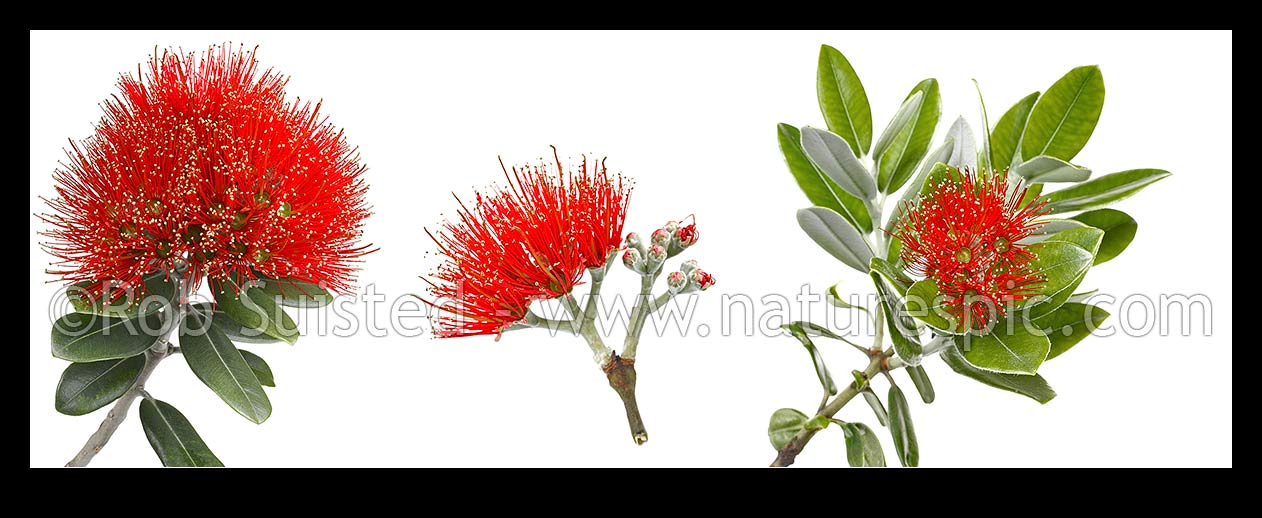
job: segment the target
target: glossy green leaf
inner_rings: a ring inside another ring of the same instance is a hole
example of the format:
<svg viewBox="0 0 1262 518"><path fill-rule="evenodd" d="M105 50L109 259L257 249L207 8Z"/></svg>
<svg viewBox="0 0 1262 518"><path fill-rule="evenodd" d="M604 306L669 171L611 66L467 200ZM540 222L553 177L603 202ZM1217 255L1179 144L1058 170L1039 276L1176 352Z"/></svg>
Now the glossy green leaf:
<svg viewBox="0 0 1262 518"><path fill-rule="evenodd" d="M921 96L914 114L906 124L899 126L899 113L891 122L874 148L874 154L877 170L878 185L881 191L888 194L895 192L906 183L927 151L941 112L941 102L937 80L927 78L915 87L904 102L904 108L919 95ZM885 136L893 131L887 145L883 149L880 145Z"/></svg>
<svg viewBox="0 0 1262 518"><path fill-rule="evenodd" d="M861 423L838 423L844 434L847 454L847 461L851 467L882 467L886 465L882 448L876 434L868 427Z"/></svg>
<svg viewBox="0 0 1262 518"><path fill-rule="evenodd" d="M850 304L841 293L839 287L841 283L839 282L828 288L826 296L826 301L831 305L845 309L856 309L862 311L870 316L869 310L865 307Z"/></svg>
<svg viewBox="0 0 1262 518"><path fill-rule="evenodd" d="M900 296L905 294L909 286L913 285L913 280L901 269L896 266L895 264L880 258L874 258L869 264L869 269L880 274L890 282L894 289Z"/></svg>
<svg viewBox="0 0 1262 518"><path fill-rule="evenodd" d="M830 395L835 395L838 391L829 371L826 366L822 355L808 335L802 328L799 323L794 323L786 324L782 327L790 331L793 336L798 339L807 350L811 357L817 377L825 391Z"/></svg>
<svg viewBox="0 0 1262 518"><path fill-rule="evenodd" d="M935 392L931 382L922 364L917 366L907 366L905 370L911 378L924 403L929 404L935 400Z"/></svg>
<svg viewBox="0 0 1262 518"><path fill-rule="evenodd" d="M905 131L909 132L914 128L915 120L918 116L921 105L924 101L924 92L913 90L897 110L876 142L873 155L878 159L893 146L896 140ZM886 180L880 180L880 185L884 192Z"/></svg>
<svg viewBox="0 0 1262 518"><path fill-rule="evenodd" d="M965 360L962 352L953 345L944 349L939 355L956 373L996 388L1023 395L1041 403L1046 403L1054 398L1056 394L1041 375L1025 375L997 373L980 369L971 365Z"/></svg>
<svg viewBox="0 0 1262 518"><path fill-rule="evenodd" d="M1095 255L1094 264L1098 265L1119 255L1126 249L1133 239L1137 230L1137 222L1127 214L1118 210L1105 208L1086 212L1070 218L1105 232L1098 250Z"/></svg>
<svg viewBox="0 0 1262 518"><path fill-rule="evenodd" d="M869 387L864 389L861 393L877 418L880 425L883 426L887 426L888 422L888 414L879 397Z"/></svg>
<svg viewBox="0 0 1262 518"><path fill-rule="evenodd" d="M1090 226L1072 219L1045 218L1038 221L1041 225L1035 233L1020 241L1021 244L1031 244L1040 242L1057 233L1067 230L1079 228L1086 228Z"/></svg>
<svg viewBox="0 0 1262 518"><path fill-rule="evenodd" d="M1102 74L1096 65L1075 68L1053 84L1032 108L1021 141L1021 152L1023 157L1033 157L1041 155L1051 156L1067 161L1072 160L1088 141L1098 121L1104 103L1105 91Z"/></svg>
<svg viewBox="0 0 1262 518"><path fill-rule="evenodd" d="M1029 183L1083 182L1091 176L1091 170L1077 166L1051 156L1042 155L1030 159L1015 167L1013 171L1016 175L1022 177Z"/></svg>
<svg viewBox="0 0 1262 518"><path fill-rule="evenodd" d="M936 281L932 279L923 279L912 284L905 294L905 305L908 315L921 321L938 331L947 334L958 334L966 330L963 325L954 318L948 310L948 299L939 293Z"/></svg>
<svg viewBox="0 0 1262 518"><path fill-rule="evenodd" d="M989 129L989 119L985 103L980 88L978 81L974 78L972 81L978 94L978 99L983 123L982 132L982 139L983 145L981 150L976 154L979 167L981 171L990 171L994 169L990 161L991 147Z"/></svg>
<svg viewBox="0 0 1262 518"><path fill-rule="evenodd" d="M801 134L796 127L781 123L778 127L778 141L787 165L799 187L813 205L831 209L842 215L846 220L864 233L870 232L873 228L870 214L864 201L848 193L810 162L800 144Z"/></svg>
<svg viewBox="0 0 1262 518"><path fill-rule="evenodd" d="M902 302L894 292L888 288L881 273L874 271L870 273L878 292L878 296L884 308L885 320L888 327L890 339L898 356L906 363L910 365L917 365L921 362L922 349L913 319L907 316Z"/></svg>
<svg viewBox="0 0 1262 518"><path fill-rule="evenodd" d="M776 450L783 448L792 438L795 434L802 430L809 418L801 412L790 408L781 408L773 413L769 422L768 435L771 443Z"/></svg>
<svg viewBox="0 0 1262 518"><path fill-rule="evenodd" d="M1026 206L1036 201L1040 197L1045 185L1035 183L1037 184L1030 184L1026 185L1027 190L1021 201L1020 206Z"/></svg>
<svg viewBox="0 0 1262 518"><path fill-rule="evenodd" d="M146 398L140 403L140 419L148 441L165 467L222 467L223 463L213 454L184 415L172 406L162 401Z"/></svg>
<svg viewBox="0 0 1262 518"><path fill-rule="evenodd" d="M1051 312L1064 303L1084 278L1093 261L1093 256L1091 252L1076 244L1062 241L1053 241L1054 238L1068 232L1095 230L1088 227L1083 229L1073 229L1055 234L1035 246L1036 259L1029 264L1032 269L1043 274L1046 279L1033 296L1023 303L1023 308L1029 308L1026 318L1034 319Z"/></svg>
<svg viewBox="0 0 1262 518"><path fill-rule="evenodd" d="M138 290L139 286L118 282L106 282L103 287L103 293L96 297L90 297L86 290L91 283L87 281L72 284L66 288L66 296L76 312L131 318L156 312L166 306L175 296L174 284L168 279L165 271L157 271L143 277L144 290Z"/></svg>
<svg viewBox="0 0 1262 518"><path fill-rule="evenodd" d="M1099 291L1098 289L1093 289L1088 291L1079 293L1075 293L1071 295L1067 302L1085 302L1089 299Z"/></svg>
<svg viewBox="0 0 1262 518"><path fill-rule="evenodd" d="M955 344L969 364L980 369L1001 373L1030 375L1035 373L1048 356L1050 349L1049 338L1033 325L1020 322L1000 321L986 334L982 336L971 334L953 337Z"/></svg>
<svg viewBox="0 0 1262 518"><path fill-rule="evenodd" d="M140 354L156 344L166 330L167 320L163 311L133 318L125 318L84 313L71 313L63 316L54 322L51 333L52 355L58 358L75 362L91 362L101 360L127 358Z"/></svg>
<svg viewBox="0 0 1262 518"><path fill-rule="evenodd" d="M1104 231L1090 226L1086 226L1079 228L1071 228L1060 231L1050 235L1043 241L1044 245L1053 242L1064 242L1073 244L1081 247L1088 252L1094 255L1098 250L1104 235Z"/></svg>
<svg viewBox="0 0 1262 518"><path fill-rule="evenodd" d="M918 446L914 429L909 413L908 404L901 390L895 385L891 385L888 396L889 404L889 426L895 446L895 450L903 466L910 467L917 467L919 458Z"/></svg>
<svg viewBox="0 0 1262 518"><path fill-rule="evenodd" d="M797 219L802 230L823 249L845 264L859 271L866 271L868 263L874 256L865 238L852 226L833 210L821 207L813 207L798 210Z"/></svg>
<svg viewBox="0 0 1262 518"><path fill-rule="evenodd" d="M1045 198L1048 202L1048 207L1055 213L1073 212L1097 208L1125 199L1147 186L1169 176L1169 172L1157 169L1135 169L1101 176L1089 181L1046 194Z"/></svg>
<svg viewBox="0 0 1262 518"><path fill-rule="evenodd" d="M248 351L238 349L239 352L262 386L269 387L275 387L274 377L269 365L260 357L255 354Z"/></svg>
<svg viewBox="0 0 1262 518"><path fill-rule="evenodd" d="M299 335L296 325L290 317L277 302L275 298L258 288L248 288L236 295L226 281L216 285L212 283L212 289L216 302L216 310L222 312L241 325L245 334L262 334L283 340L291 344L296 343Z"/></svg>
<svg viewBox="0 0 1262 518"><path fill-rule="evenodd" d="M146 363L145 355L141 354L129 358L115 359L84 363L73 363L64 370L57 386L55 398L55 408L59 413L75 416L87 414L109 404L120 397L132 387Z"/></svg>
<svg viewBox="0 0 1262 518"><path fill-rule="evenodd" d="M949 129L947 133L947 138L955 143L952 151L945 163L954 167L960 167L977 168L977 159L976 142L973 132L963 116L959 116Z"/></svg>
<svg viewBox="0 0 1262 518"><path fill-rule="evenodd" d="M1040 92L1034 92L1019 101L1000 117L990 134L991 156L991 162L994 168L999 169L1009 168L1020 162L1018 153L1021 136L1025 129L1029 114L1039 97Z"/></svg>
<svg viewBox="0 0 1262 518"><path fill-rule="evenodd" d="M930 169L928 174L920 190L920 196L928 196L944 182L963 182L963 176L954 168L944 163L940 162L934 164Z"/></svg>
<svg viewBox="0 0 1262 518"><path fill-rule="evenodd" d="M803 127L801 131L801 145L806 155L813 165L850 194L863 199L874 199L877 193L875 180L852 151L849 145L834 133L811 127Z"/></svg>
<svg viewBox="0 0 1262 518"><path fill-rule="evenodd" d="M208 322L206 317L197 311L191 311L185 316L186 324L181 328L180 345L182 354L195 375L240 414L255 423L263 423L271 414L271 405L257 377L243 356L226 336Z"/></svg>
<svg viewBox="0 0 1262 518"><path fill-rule="evenodd" d="M840 136L849 144L854 154L860 157L867 153L872 139L872 119L869 102L862 84L847 59L833 47L822 44L820 53L817 74L817 95L820 108L830 131Z"/></svg>
<svg viewBox="0 0 1262 518"><path fill-rule="evenodd" d="M954 151L954 141L947 137L944 143L927 157L919 173L908 185L904 191L901 198L890 210L891 215L885 227L889 232L894 232L906 208L917 202L930 175L941 164L939 171L945 170L945 163Z"/></svg>
<svg viewBox="0 0 1262 518"><path fill-rule="evenodd" d="M263 293L273 297L278 297L282 305L290 307L307 308L321 307L329 304L333 298L332 294L318 284L291 278L281 279L273 279L262 277L256 282L256 289L260 289Z"/></svg>
<svg viewBox="0 0 1262 518"><path fill-rule="evenodd" d="M1040 327L1046 334L1050 341L1050 351L1047 358L1049 360L1058 356L1089 335L1102 324L1109 315L1107 311L1093 305L1069 302L1062 305L1051 313L1033 321L1035 325Z"/></svg>

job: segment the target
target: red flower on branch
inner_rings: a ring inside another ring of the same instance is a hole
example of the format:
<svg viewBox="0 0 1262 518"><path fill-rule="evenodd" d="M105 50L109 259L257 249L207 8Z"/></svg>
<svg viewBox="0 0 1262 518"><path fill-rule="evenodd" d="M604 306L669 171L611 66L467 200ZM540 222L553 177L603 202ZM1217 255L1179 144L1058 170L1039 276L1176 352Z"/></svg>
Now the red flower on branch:
<svg viewBox="0 0 1262 518"><path fill-rule="evenodd" d="M47 202L54 212L41 217L52 226L45 248L60 259L49 272L69 281L92 281L89 293L99 294L103 283L112 280L134 283L149 272L186 266L185 279L194 288L204 273L214 282L230 279L234 287L259 276L293 278L323 285L334 291L349 291L358 259L370 250L359 244L362 221L368 214L359 155L310 102L286 102L284 87L288 79L269 70L260 72L253 51L216 46L200 56L168 50L152 57L144 77L122 76L118 93L103 104L105 113L91 137L70 147L68 159L54 175L58 197Z"/></svg>
<svg viewBox="0 0 1262 518"><path fill-rule="evenodd" d="M576 170L564 171L554 147L555 173L545 165L504 169L508 184L486 195L478 193L472 209L461 203L456 221L445 221L437 233L429 233L443 258L430 283L431 304L445 313L436 319L435 334L443 338L501 333L505 328L525 318L531 301L567 295L580 280L584 269L605 267L612 253L619 249L630 190L620 175L609 176L603 161L588 163L586 156Z"/></svg>
<svg viewBox="0 0 1262 518"><path fill-rule="evenodd" d="M983 176L967 168L952 170L949 175L916 203L903 205L903 216L895 234L904 244L899 258L909 272L936 281L940 293L945 296L948 310L956 320L979 329L985 327L992 317L1003 316L1006 305L1031 297L1044 281L1043 275L1031 268L1036 253L1020 241L1037 232L1041 225L1035 219L1049 212L1044 201L1023 201L1027 190L1020 182L1010 185L1007 171Z"/></svg>

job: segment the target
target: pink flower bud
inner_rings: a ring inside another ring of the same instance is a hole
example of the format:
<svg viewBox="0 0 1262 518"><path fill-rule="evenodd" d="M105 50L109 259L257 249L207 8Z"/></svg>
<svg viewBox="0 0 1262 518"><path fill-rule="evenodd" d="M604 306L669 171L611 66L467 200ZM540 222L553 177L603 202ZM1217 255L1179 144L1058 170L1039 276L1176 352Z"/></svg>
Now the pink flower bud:
<svg viewBox="0 0 1262 518"><path fill-rule="evenodd" d="M638 249L632 248L628 248L624 253L622 257L623 264L628 268L634 271L639 272L643 271L644 261Z"/></svg>
<svg viewBox="0 0 1262 518"><path fill-rule="evenodd" d="M659 228L652 233L651 237L652 243L664 246L668 244L671 238L671 233L667 232L667 230Z"/></svg>
<svg viewBox="0 0 1262 518"><path fill-rule="evenodd" d="M639 248L643 245L642 240L639 234L635 232L631 232L627 234L625 241L628 247L633 248Z"/></svg>
<svg viewBox="0 0 1262 518"><path fill-rule="evenodd" d="M666 249L661 244L654 244L648 248L648 254L650 262L659 262L664 261L667 257Z"/></svg>
<svg viewBox="0 0 1262 518"><path fill-rule="evenodd" d="M690 276L692 283L696 285L699 289L704 291L715 283L714 277L710 274L700 269L696 269L691 272Z"/></svg>
<svg viewBox="0 0 1262 518"><path fill-rule="evenodd" d="M679 227L679 222L674 220L669 220L662 228L669 234L673 236Z"/></svg>
<svg viewBox="0 0 1262 518"><path fill-rule="evenodd" d="M677 271L670 273L667 278L668 289L673 293L678 293L682 291L686 288L688 280L687 276L684 273Z"/></svg>

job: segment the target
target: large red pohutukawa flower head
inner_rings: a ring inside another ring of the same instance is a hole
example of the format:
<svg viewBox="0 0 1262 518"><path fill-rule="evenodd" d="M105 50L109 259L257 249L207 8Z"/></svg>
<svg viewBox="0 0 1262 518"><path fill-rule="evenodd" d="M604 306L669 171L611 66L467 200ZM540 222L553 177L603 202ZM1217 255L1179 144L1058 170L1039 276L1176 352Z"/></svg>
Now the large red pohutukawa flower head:
<svg viewBox="0 0 1262 518"><path fill-rule="evenodd" d="M253 51L216 46L200 56L168 50L152 57L144 77L122 76L118 93L104 103L104 114L91 137L70 147L67 160L54 175L58 197L47 201L54 213L41 216L52 225L45 248L60 259L50 271L68 281L92 281L87 292L98 294L106 281L134 282L154 270L186 268L185 278L195 287L204 273L215 283L229 280L233 289L258 276L292 278L321 284L337 292L350 289L357 261L368 249L358 245L363 220L369 213L364 200L366 189L357 152L319 113L320 104L285 101L285 78L269 70L259 72Z"/></svg>
<svg viewBox="0 0 1262 518"><path fill-rule="evenodd" d="M952 316L967 327L984 328L993 316L1003 316L1006 305L1030 298L1044 281L1043 275L1029 267L1036 256L1034 250L1019 242L1036 232L1042 225L1034 220L1047 213L1046 202L1039 200L1023 201L1027 190L1020 182L1010 186L1007 171L980 175L967 168L955 169L918 202L903 205L904 215L895 234L903 244L900 259L910 273L935 280Z"/></svg>
<svg viewBox="0 0 1262 518"><path fill-rule="evenodd" d="M456 221L445 221L437 233L430 233L443 260L430 283L431 304L445 313L436 320L435 332L440 338L502 333L503 329L525 318L531 301L567 295L579 281L585 269L605 267L611 255L620 248L621 235L631 188L620 175L609 175L603 161L589 163L585 156L577 169L564 170L554 147L555 173L545 165L506 169L507 185L486 194L478 193L472 208L461 203Z"/></svg>

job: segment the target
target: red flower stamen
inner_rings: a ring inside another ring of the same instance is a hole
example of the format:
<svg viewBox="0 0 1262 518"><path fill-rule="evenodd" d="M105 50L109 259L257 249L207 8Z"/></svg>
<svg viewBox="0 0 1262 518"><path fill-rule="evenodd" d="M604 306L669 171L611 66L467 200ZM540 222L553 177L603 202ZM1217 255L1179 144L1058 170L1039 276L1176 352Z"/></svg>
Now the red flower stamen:
<svg viewBox="0 0 1262 518"><path fill-rule="evenodd" d="M896 235L903 243L900 259L906 269L912 274L935 280L952 316L967 326L983 328L995 317L1004 315L1007 306L1032 296L1044 281L1043 276L1029 267L1037 255L1022 240L1037 232L1041 225L1035 219L1048 213L1045 200L1022 203L1027 190L1019 181L1014 185L1009 184L1007 170L981 178L972 169L954 170L928 194L902 207L903 214Z"/></svg>
<svg viewBox="0 0 1262 518"><path fill-rule="evenodd" d="M370 213L364 203L363 164L340 132L319 115L320 104L286 102L284 87L288 79L269 70L259 72L253 51L216 46L200 56L169 51L153 56L144 77L122 76L119 93L104 103L105 114L91 137L70 147L67 161L54 175L58 197L46 201L54 213L40 216L52 226L45 248L59 259L49 271L67 281L92 281L88 293L99 295L104 284L112 280L133 283L152 271L185 268L185 280L194 290L205 273L214 283L229 280L234 289L260 275L319 283L336 292L350 291L358 258L370 250L358 244L363 219Z"/></svg>
<svg viewBox="0 0 1262 518"><path fill-rule="evenodd" d="M549 299L570 293L586 269L605 267L612 253L619 250L630 189L619 175L609 176L603 160L589 164L585 156L577 171L564 171L554 147L555 173L545 165L504 170L508 184L487 195L478 194L472 210L461 203L457 221L445 221L437 233L429 233L444 260L433 275L437 282L430 282L431 305L444 312L436 321L435 332L440 338L501 333L505 328L525 318L532 300Z"/></svg>

